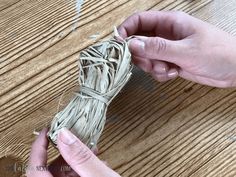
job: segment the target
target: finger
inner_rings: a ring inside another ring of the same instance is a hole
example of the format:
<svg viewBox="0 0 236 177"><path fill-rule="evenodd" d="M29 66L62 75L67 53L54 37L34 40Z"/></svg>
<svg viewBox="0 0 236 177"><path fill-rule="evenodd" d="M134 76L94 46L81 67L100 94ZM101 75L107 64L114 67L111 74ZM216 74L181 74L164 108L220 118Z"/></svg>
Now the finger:
<svg viewBox="0 0 236 177"><path fill-rule="evenodd" d="M171 79L168 78L168 75L164 74L159 74L151 73L152 77L159 82L165 82Z"/></svg>
<svg viewBox="0 0 236 177"><path fill-rule="evenodd" d="M161 37L169 39L174 39L183 38L187 36L185 35L191 34L194 29L191 24L193 20L190 16L180 12L174 12L154 11L147 11L143 12L137 13L126 19L118 28L118 30L120 34L123 38L136 34L142 34L142 32L155 32L155 34ZM182 25L183 20L187 25Z"/></svg>
<svg viewBox="0 0 236 177"><path fill-rule="evenodd" d="M26 171L26 173L27 177L39 177L43 176L48 177L52 177L52 175L48 172L47 165L47 150L48 146L47 133L48 129L46 128L42 130L37 138L33 144L31 150L29 161Z"/></svg>
<svg viewBox="0 0 236 177"><path fill-rule="evenodd" d="M46 128L42 130L39 135L35 141L32 145L30 157L29 162L29 164L33 166L37 165L41 165L42 166L47 164L47 150L48 146L47 133L48 129Z"/></svg>
<svg viewBox="0 0 236 177"><path fill-rule="evenodd" d="M135 56L133 56L132 59L133 63L141 69L146 72L151 73L153 72L154 73L157 75L158 74L168 74L168 72L169 68L168 63L161 61L151 60L146 58L142 58Z"/></svg>
<svg viewBox="0 0 236 177"><path fill-rule="evenodd" d="M136 34L141 31L152 31L160 25L158 24L162 22L166 22L167 16L168 18L168 13L164 13L160 11L144 11L146 12L137 13L131 16L121 24L118 28L118 30L120 34L123 38ZM163 27L163 24L162 25Z"/></svg>
<svg viewBox="0 0 236 177"><path fill-rule="evenodd" d="M152 60L153 70L154 73L157 74L167 74L169 69L169 67L167 63L162 61L157 61L159 60L155 61L157 60Z"/></svg>
<svg viewBox="0 0 236 177"><path fill-rule="evenodd" d="M65 160L74 170L76 172L82 177L92 177L96 176L109 177L120 177L118 174L109 168L96 157L90 149L86 146L74 135L68 130L64 127L59 133L57 140L58 147L61 154Z"/></svg>
<svg viewBox="0 0 236 177"><path fill-rule="evenodd" d="M167 73L169 79L173 79L178 77L179 76L179 72L177 68L172 68L168 71L168 75Z"/></svg>
<svg viewBox="0 0 236 177"><path fill-rule="evenodd" d="M150 59L137 57L138 56L133 56L132 58L132 62L137 66L144 71L148 73L152 72L153 68L152 61L151 63Z"/></svg>
<svg viewBox="0 0 236 177"><path fill-rule="evenodd" d="M160 82L165 82L167 81L175 78L178 77L178 71L174 68L172 69L171 69L167 72L169 73L163 74L157 74L153 72L153 73L150 74L154 77L153 78Z"/></svg>
<svg viewBox="0 0 236 177"><path fill-rule="evenodd" d="M188 54L189 49L189 45L186 45L184 41L180 40L181 41L173 41L165 39L158 37L148 37L141 36L134 38L129 41L129 48L132 54L132 55L136 56L140 58L147 58L155 60L159 60L168 62L173 63L177 65L181 65Z"/></svg>

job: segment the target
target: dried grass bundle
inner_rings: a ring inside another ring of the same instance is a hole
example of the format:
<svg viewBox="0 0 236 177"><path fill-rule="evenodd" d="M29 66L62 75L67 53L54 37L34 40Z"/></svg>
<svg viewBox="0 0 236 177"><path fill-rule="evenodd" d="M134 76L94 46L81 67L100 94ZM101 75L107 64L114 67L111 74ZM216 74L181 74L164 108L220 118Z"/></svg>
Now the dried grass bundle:
<svg viewBox="0 0 236 177"><path fill-rule="evenodd" d="M79 62L79 78L80 88L79 92L74 94L76 95L65 108L65 109L56 114L52 122L50 130L48 134L49 139L56 145L56 140L59 130L64 127L68 128L70 130L78 137L90 148L95 147L105 125L107 108L110 103L128 81L131 75L131 71L132 67L131 62L131 55L129 51L127 42L123 40L116 40L116 37L111 39L91 46L81 52ZM119 34L115 30L115 35Z"/></svg>

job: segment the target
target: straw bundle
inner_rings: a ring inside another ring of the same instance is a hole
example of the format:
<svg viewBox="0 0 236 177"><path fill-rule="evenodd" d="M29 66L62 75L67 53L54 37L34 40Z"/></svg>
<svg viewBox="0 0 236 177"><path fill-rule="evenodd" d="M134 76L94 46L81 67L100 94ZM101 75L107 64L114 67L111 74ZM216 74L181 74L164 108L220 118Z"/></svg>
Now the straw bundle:
<svg viewBox="0 0 236 177"><path fill-rule="evenodd" d="M79 66L79 78L80 90L76 93L74 98L70 102L62 111L56 114L51 124L50 130L48 134L49 139L56 145L57 134L61 128L65 127L72 131L76 136L90 148L94 148L95 147L105 125L107 108L110 103L128 81L131 75L131 55L129 51L127 42L123 40L117 40L113 38L111 39L94 45L89 47L80 53Z"/></svg>

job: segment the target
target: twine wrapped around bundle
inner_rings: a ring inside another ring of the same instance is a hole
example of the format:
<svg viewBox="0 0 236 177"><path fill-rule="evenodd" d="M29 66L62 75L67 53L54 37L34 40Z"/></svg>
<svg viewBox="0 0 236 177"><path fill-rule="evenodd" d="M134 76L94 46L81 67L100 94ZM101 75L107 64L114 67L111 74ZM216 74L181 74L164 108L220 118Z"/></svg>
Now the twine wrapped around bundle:
<svg viewBox="0 0 236 177"><path fill-rule="evenodd" d="M90 148L94 148L95 147L104 127L106 119L106 113L108 105L124 86L130 78L132 66L131 63L131 55L129 51L127 42L123 40L117 40L114 38L91 46L81 52L79 62L79 80L80 88L79 92L75 93L75 97L70 102L62 111L56 114L51 124L51 128L48 134L49 139L56 145L57 134L61 128L65 127L70 130L84 143Z"/></svg>

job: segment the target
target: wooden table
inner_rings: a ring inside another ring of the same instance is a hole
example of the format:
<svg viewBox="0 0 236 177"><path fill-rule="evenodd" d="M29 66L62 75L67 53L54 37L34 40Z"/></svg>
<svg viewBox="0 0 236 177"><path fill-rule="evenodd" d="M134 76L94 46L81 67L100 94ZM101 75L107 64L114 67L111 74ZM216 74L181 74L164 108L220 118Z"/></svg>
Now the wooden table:
<svg viewBox="0 0 236 177"><path fill-rule="evenodd" d="M110 35L114 25L118 26L123 20L134 12L151 9L160 10L181 10L214 24L231 33L236 34L236 0L152 0L145 1L137 0L86 0L83 4L79 19L76 9L76 2L72 0L1 0L0 5L0 136L0 176L20 176L20 169L15 173L6 169L18 162L17 166L27 161L31 145L35 137L32 131L38 131L49 124L54 114L63 108L73 96L73 92L78 88L77 78L78 74L77 61L80 51L87 46ZM236 176L236 94L235 89L218 89L200 85L180 79L163 83L158 83L140 70L135 69L131 80L109 108L106 127L99 143L99 157L109 163L111 167L125 177L184 176L202 177L231 176ZM49 152L49 162L57 157L57 151L50 145Z"/></svg>

